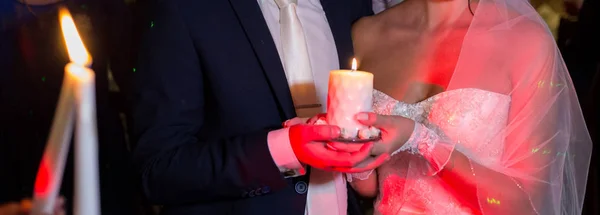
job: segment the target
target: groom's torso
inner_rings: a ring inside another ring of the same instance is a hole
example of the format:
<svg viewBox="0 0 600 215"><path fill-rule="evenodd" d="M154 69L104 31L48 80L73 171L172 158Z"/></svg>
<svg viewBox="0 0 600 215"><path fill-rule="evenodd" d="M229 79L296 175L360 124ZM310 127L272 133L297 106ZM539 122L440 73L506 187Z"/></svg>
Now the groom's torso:
<svg viewBox="0 0 600 215"><path fill-rule="evenodd" d="M230 137L260 130L280 128L283 121L295 116L293 105L282 64L273 38L271 33L276 32L267 25L268 17L263 15L265 8L259 5L271 0L230 0L208 1L180 0L180 8L181 15L186 23L197 55L189 57L200 62L205 87L203 91L204 97L205 125L211 125L202 127L198 135L199 139L210 139L222 137ZM257 196L235 201L172 207L166 207L164 214L303 214L306 200L306 187L298 186L308 184L307 177L289 179L290 186L282 191L262 196ZM320 3L332 34L337 55L335 64L345 68L352 57L351 24L359 18L371 13L370 0L322 0ZM313 71L315 72L328 74L328 71Z"/></svg>

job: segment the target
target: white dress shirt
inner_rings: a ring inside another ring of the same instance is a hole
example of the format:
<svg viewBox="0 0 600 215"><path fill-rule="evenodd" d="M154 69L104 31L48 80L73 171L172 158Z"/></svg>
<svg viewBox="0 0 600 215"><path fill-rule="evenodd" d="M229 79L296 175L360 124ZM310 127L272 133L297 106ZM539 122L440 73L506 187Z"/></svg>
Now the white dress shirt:
<svg viewBox="0 0 600 215"><path fill-rule="evenodd" d="M340 69L336 45L326 15L319 0L298 0L297 13L303 28L306 40L309 58L316 88L317 98L320 103L322 108L321 112L326 113L329 71ZM297 159L291 147L289 140L289 129L280 129L269 133L268 138L268 146L275 163L279 168L283 172L291 169L295 170L304 169ZM281 60L282 53L280 33L279 15L280 11L274 0L258 0L261 9L265 20L267 24ZM335 181L330 182L329 186L335 186L337 200L340 206L339 211L346 212L347 193L344 180L341 174L335 172ZM321 188L309 185L309 193ZM308 214L311 215L320 215L321 211L319 214Z"/></svg>

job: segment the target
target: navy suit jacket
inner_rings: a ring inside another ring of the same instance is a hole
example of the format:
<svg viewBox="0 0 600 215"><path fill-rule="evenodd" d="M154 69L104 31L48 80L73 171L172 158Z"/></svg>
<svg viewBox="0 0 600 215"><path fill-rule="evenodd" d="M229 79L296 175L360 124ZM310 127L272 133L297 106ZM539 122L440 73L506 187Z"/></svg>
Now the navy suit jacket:
<svg viewBox="0 0 600 215"><path fill-rule="evenodd" d="M285 180L272 160L267 143L267 135L269 131L281 128L282 122L296 116L283 68L274 43L256 0L226 0L208 1L186 0L165 0L158 3L141 49L135 89L134 130L138 145L134 153L134 163L141 176L142 188L146 196L151 202L164 206L163 214L272 214L303 215L305 210L307 176ZM362 17L373 14L370 0L321 0L336 43L340 63L345 69L353 54L351 31L352 23Z"/></svg>

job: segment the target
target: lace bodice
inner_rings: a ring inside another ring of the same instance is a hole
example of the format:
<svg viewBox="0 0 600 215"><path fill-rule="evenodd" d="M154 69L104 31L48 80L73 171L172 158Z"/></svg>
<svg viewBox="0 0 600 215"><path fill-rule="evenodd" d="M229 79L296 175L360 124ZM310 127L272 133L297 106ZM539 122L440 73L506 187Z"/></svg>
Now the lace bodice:
<svg viewBox="0 0 600 215"><path fill-rule="evenodd" d="M498 135L506 125L511 98L507 95L476 89L457 89L442 93L415 104L409 104L400 102L381 92L374 90L374 112L385 115L397 115L412 119L419 123L433 135L427 135L421 136L419 141L432 144L439 142L449 143L472 160L479 163L496 162L500 159L503 149L503 137ZM460 207L453 195L445 191L439 178L426 174L424 170L428 168L425 159L420 155L406 151L393 156L391 160L378 169L380 195L376 203L376 210L378 214L454 214L470 214L467 209Z"/></svg>

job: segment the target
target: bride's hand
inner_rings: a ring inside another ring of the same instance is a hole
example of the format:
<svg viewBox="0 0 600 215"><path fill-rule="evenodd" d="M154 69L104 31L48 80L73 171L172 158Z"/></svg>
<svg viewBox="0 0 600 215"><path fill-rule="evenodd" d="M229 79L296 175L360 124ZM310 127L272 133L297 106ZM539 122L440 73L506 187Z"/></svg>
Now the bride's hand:
<svg viewBox="0 0 600 215"><path fill-rule="evenodd" d="M362 124L375 127L381 130L381 140L374 142L373 148L371 150L371 154L375 157L368 158L354 167L350 168L335 168L336 171L352 173L362 172L374 169L385 163L390 158L391 154L401 148L411 136L414 129L414 122L410 119L398 116L392 116L380 115L373 113L364 113L360 113L356 115L356 119Z"/></svg>
<svg viewBox="0 0 600 215"><path fill-rule="evenodd" d="M371 151L371 154L376 156L384 154L391 154L401 148L409 139L414 129L414 121L405 117L397 116L380 115L373 113L366 113L360 113L356 115L356 119L361 123L367 126L372 126L381 130L381 140L374 143L374 146Z"/></svg>

